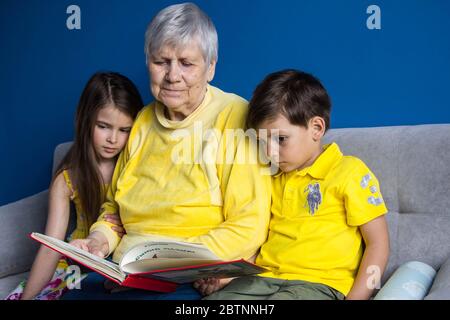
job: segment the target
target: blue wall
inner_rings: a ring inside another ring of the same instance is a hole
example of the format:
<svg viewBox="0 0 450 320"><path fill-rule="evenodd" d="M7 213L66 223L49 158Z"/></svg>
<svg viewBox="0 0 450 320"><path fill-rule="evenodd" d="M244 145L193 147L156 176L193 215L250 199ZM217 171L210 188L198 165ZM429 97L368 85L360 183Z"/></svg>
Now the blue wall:
<svg viewBox="0 0 450 320"><path fill-rule="evenodd" d="M216 77L213 83L226 91L234 92L248 99L254 87L267 73L283 68L299 68L316 74L329 90L334 106L332 127L354 127L440 123L450 123L448 96L450 80L450 1L444 0L373 1L355 0L339 1L273 0L247 1L204 0L195 2L211 16L218 30L220 46ZM4 169L0 176L0 205L19 199L47 188L50 180L53 148L59 143L72 139L74 111L83 86L91 74L98 70L114 70L129 76L138 86L146 103L151 101L143 51L143 36L148 22L160 9L177 1L147 0L114 1L98 0L1 0L0 5L0 124L0 167ZM66 26L67 6L75 4L81 8L81 30L68 30ZM367 7L376 3L381 9L381 30L370 30L366 27Z"/></svg>

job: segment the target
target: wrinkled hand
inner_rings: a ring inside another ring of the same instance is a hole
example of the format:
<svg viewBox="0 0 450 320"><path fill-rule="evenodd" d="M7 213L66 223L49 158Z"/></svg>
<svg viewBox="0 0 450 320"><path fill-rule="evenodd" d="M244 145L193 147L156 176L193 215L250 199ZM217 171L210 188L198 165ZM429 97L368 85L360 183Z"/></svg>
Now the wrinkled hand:
<svg viewBox="0 0 450 320"><path fill-rule="evenodd" d="M70 244L76 247L89 252L99 257L103 258L108 254L109 250L109 246L107 241L103 242L95 238L89 238L89 237L85 239L78 239L74 240L69 243Z"/></svg>
<svg viewBox="0 0 450 320"><path fill-rule="evenodd" d="M204 278L206 279L201 279L196 281L193 283L193 287L199 291L203 296L206 296L211 294L221 289L231 282L234 278L227 278L223 279L215 278Z"/></svg>
<svg viewBox="0 0 450 320"><path fill-rule="evenodd" d="M118 214L108 213L103 216L103 218L104 220L111 223L115 225L110 228L115 231L118 235L119 237L123 237L124 234L126 234L126 230L123 227L123 225L119 215Z"/></svg>

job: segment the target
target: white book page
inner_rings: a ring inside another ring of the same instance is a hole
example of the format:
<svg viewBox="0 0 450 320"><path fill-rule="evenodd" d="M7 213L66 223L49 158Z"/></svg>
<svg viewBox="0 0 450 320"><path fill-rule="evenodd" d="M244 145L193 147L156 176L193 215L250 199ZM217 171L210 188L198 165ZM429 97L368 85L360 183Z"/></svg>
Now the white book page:
<svg viewBox="0 0 450 320"><path fill-rule="evenodd" d="M122 282L125 278L125 275L120 269L118 265L105 259L103 259L91 253L78 248L71 245L66 242L60 240L43 234L37 233L32 233L32 237L39 240L44 244L56 249L62 254L68 257L78 261L86 265L87 266L100 271Z"/></svg>
<svg viewBox="0 0 450 320"><path fill-rule="evenodd" d="M220 259L205 246L201 244L196 244L184 242L179 242L175 241L171 242L164 241L158 242L152 241L154 242L147 242L136 245L123 255L120 265L122 270L129 273L142 272L158 269L186 266L189 265L221 261Z"/></svg>
<svg viewBox="0 0 450 320"><path fill-rule="evenodd" d="M220 262L220 260L192 259L194 258L159 258L157 259L147 259L131 262L122 266L122 271L131 274L142 273L155 270L162 270L172 268L177 268L181 267L199 265Z"/></svg>

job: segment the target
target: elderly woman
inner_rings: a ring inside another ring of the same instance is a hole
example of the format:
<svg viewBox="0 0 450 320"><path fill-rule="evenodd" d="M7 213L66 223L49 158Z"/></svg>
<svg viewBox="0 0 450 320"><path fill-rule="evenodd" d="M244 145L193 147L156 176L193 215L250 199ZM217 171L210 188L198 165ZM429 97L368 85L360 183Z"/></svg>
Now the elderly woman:
<svg viewBox="0 0 450 320"><path fill-rule="evenodd" d="M261 168L256 161L254 144L243 133L248 102L236 95L224 92L208 83L213 79L218 56L218 43L216 30L209 17L194 4L186 3L167 7L156 16L149 25L145 35L145 52L150 78L151 92L156 100L143 109L136 120L130 135L128 144L118 160L102 215L91 228L89 238L82 240L76 240L73 244L105 257L114 251L113 260L117 262L130 247L144 240L168 238L204 244L222 259L251 258L266 238L270 211L270 176L262 174ZM113 224L103 219L107 213L119 213L126 233L122 239L112 229ZM176 296L185 299L199 297L191 293L180 295ZM92 286L82 285L82 291L89 291ZM153 295L146 291L145 299ZM73 290L68 295L80 294ZM158 299L168 297L159 294Z"/></svg>

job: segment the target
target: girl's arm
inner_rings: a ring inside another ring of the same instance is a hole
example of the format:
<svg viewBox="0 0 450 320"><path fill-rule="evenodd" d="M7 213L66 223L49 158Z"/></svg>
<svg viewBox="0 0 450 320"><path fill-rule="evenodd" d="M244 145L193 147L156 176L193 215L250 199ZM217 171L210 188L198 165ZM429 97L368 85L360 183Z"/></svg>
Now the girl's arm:
<svg viewBox="0 0 450 320"><path fill-rule="evenodd" d="M67 230L70 212L70 200L71 192L67 186L62 172L55 179L51 185L49 195L49 208L45 234L64 241ZM30 275L25 288L21 299L32 299L46 286L51 279L56 269L57 264L60 258L58 253L42 245L41 245L31 269Z"/></svg>
<svg viewBox="0 0 450 320"><path fill-rule="evenodd" d="M352 288L346 297L347 300L365 300L370 298L375 288L379 285L389 257L389 235L385 215L382 215L360 226L360 230L366 246L360 266L354 283Z"/></svg>

